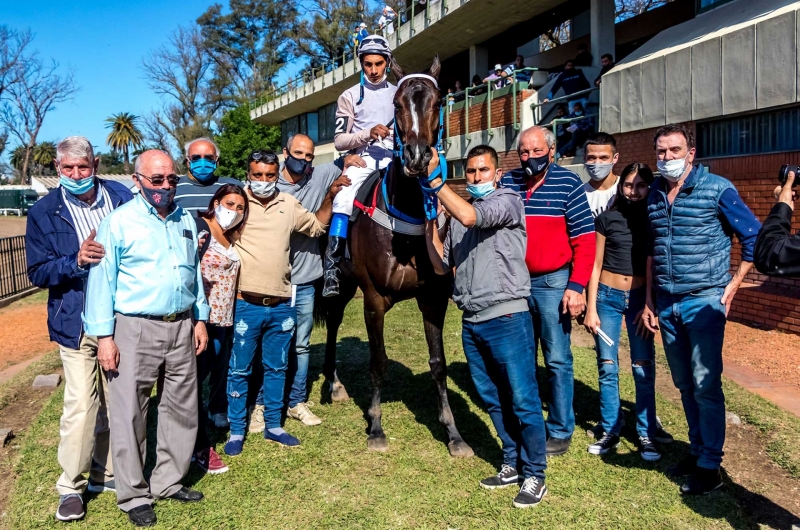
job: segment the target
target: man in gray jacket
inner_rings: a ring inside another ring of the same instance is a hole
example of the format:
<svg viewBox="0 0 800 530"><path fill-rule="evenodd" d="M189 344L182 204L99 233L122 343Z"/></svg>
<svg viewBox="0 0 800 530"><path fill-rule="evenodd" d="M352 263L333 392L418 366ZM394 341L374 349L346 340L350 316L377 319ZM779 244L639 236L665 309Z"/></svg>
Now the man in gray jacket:
<svg viewBox="0 0 800 530"><path fill-rule="evenodd" d="M528 312L527 299L530 293L530 282L525 260L527 243L524 207L517 191L496 187L501 175L496 150L483 144L470 149L466 169L467 189L473 200L466 202L438 178L430 182L444 208L452 217L446 238L442 244L434 220L426 224L428 252L437 274L445 274L455 268L454 301L463 312L462 342L472 378L502 442L503 463L499 473L479 482L486 489L502 488L521 483L521 488L513 503L518 509L538 505L547 493L545 482L546 454L546 435L535 372L535 358L532 322Z"/></svg>

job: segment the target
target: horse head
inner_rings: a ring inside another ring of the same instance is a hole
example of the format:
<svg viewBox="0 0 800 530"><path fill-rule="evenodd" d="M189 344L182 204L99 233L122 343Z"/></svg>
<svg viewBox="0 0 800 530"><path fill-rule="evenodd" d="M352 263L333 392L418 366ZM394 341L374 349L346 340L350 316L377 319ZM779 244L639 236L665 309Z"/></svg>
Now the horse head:
<svg viewBox="0 0 800 530"><path fill-rule="evenodd" d="M440 109L442 104L437 80L441 69L438 54L429 69L423 73L406 75L394 65L392 69L398 80L398 86L394 99L397 136L395 140L402 147L402 159L405 176L415 176L426 174L428 165L433 155L432 147L437 145L440 125Z"/></svg>

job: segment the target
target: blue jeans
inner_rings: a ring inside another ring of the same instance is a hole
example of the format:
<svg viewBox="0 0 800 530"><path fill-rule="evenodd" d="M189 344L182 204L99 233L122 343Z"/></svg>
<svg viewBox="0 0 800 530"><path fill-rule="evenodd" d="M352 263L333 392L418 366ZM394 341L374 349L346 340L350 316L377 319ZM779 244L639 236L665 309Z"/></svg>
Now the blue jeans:
<svg viewBox="0 0 800 530"><path fill-rule="evenodd" d="M614 346L608 346L599 336L595 336L599 377L601 424L606 433L620 435L622 416L619 393L619 367L618 352L623 316L626 323L630 347L633 374L636 391L636 402L637 432L639 436L653 438L656 425L655 398L655 354L653 337L643 338L637 335L634 320L637 315L645 306L646 294L646 285L629 291L615 289L600 283L598 289L596 307L602 330L614 341Z"/></svg>
<svg viewBox="0 0 800 530"><path fill-rule="evenodd" d="M549 413L546 423L548 436L559 439L568 439L572 436L575 422L573 408L574 382L573 358L570 346L571 320L569 313L562 314L561 302L569 280L569 268L564 268L551 273L531 277L531 294L528 300L533 323L534 339L542 345L550 392L547 400Z"/></svg>
<svg viewBox="0 0 800 530"><path fill-rule="evenodd" d="M488 413L501 440L504 463L514 467L526 478L533 476L543 478L546 465L546 438L541 403L539 399L534 360L535 356L532 324L528 315L523 312L499 317L479 323L462 322L462 341L470 372L478 392L486 405Z"/></svg>
<svg viewBox="0 0 800 530"><path fill-rule="evenodd" d="M295 327L296 313L289 300L270 307L253 304L237 298L235 308L234 331L234 339L229 368L227 389L228 393L228 417L232 435L244 435L246 430L248 381L252 371L254 357L260 343L262 349L264 414L266 429L280 427L289 348Z"/></svg>
<svg viewBox="0 0 800 530"><path fill-rule="evenodd" d="M296 319L295 335L292 341L289 365L289 377L292 382L288 405L291 408L302 402L307 402L307 383L309 360L309 344L314 322L313 317L315 290L314 282L301 285L297 285L295 297Z"/></svg>
<svg viewBox="0 0 800 530"><path fill-rule="evenodd" d="M689 429L690 452L698 457L698 466L709 469L717 469L721 464L726 430L724 397L721 380L723 368L722 351L726 321L725 308L721 301L723 288L712 288L697 294L677 295L658 293L657 302L659 321L665 352L675 386L680 390L683 406Z"/></svg>

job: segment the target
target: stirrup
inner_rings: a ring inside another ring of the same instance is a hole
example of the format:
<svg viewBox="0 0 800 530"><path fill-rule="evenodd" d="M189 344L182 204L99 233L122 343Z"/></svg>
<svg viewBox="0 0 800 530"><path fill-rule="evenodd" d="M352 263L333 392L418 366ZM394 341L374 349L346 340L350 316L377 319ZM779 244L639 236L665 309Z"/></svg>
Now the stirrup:
<svg viewBox="0 0 800 530"><path fill-rule="evenodd" d="M334 297L339 295L339 281L336 272L332 271L326 271L325 273L324 284L322 294L323 298L329 298Z"/></svg>

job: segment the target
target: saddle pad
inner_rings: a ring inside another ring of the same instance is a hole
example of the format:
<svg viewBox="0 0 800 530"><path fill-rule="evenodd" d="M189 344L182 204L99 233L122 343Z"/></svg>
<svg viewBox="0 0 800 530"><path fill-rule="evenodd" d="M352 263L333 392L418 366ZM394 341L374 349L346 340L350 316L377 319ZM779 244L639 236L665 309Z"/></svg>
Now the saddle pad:
<svg viewBox="0 0 800 530"><path fill-rule="evenodd" d="M383 174L383 170L378 169L372 172L365 180L359 189L355 198L355 200L364 205L371 205L371 199L374 188L378 183L381 175ZM350 222L354 222L359 214L363 213L360 208L353 208L353 211L350 217Z"/></svg>

